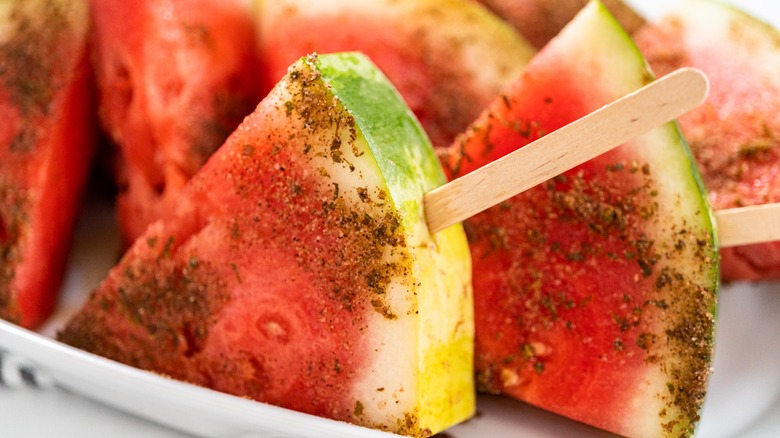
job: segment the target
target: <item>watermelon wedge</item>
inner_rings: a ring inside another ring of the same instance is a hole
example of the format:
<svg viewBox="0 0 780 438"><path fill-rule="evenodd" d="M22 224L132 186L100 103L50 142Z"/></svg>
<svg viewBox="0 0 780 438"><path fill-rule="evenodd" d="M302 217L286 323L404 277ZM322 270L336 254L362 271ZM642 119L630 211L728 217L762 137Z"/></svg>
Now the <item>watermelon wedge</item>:
<svg viewBox="0 0 780 438"><path fill-rule="evenodd" d="M27 327L35 327L48 317L55 305L70 248L74 226L94 149L94 125L86 47L88 8L84 2L63 0L51 1L30 0L0 3L0 139L0 317Z"/></svg>
<svg viewBox="0 0 780 438"><path fill-rule="evenodd" d="M363 54L348 53L306 57L299 61L182 191L175 209L146 230L58 336L68 344L135 366L221 391L325 417L413 436L428 436L469 417L474 412L473 365L473 316L468 245L460 224L432 236L426 231L421 196L446 181L430 142L395 90Z"/></svg>
<svg viewBox="0 0 780 438"><path fill-rule="evenodd" d="M514 26L535 48L540 49L559 33L568 22L572 20L583 7L587 4L587 0L479 0L479 2ZM608 8L627 32L631 33L642 27L645 21L641 15L621 0L604 0L603 4Z"/></svg>
<svg viewBox="0 0 780 438"><path fill-rule="evenodd" d="M508 395L571 418L626 436L687 436L693 432L704 397L711 364L715 304L718 282L717 247L710 210L692 159L675 124L668 124L468 220L465 225L473 258L476 338L475 359L478 390ZM590 2L575 19L530 62L519 79L442 156L452 176L463 175L638 88L653 79L635 45L601 3Z"/></svg>
<svg viewBox="0 0 780 438"><path fill-rule="evenodd" d="M137 1L130 8L124 0L91 0L92 56L98 87L100 121L109 138L117 147L115 173L119 191L117 202L118 220L123 241L127 246L163 213L177 197L181 188L260 100L254 24L250 10L243 0Z"/></svg>
<svg viewBox="0 0 780 438"><path fill-rule="evenodd" d="M698 162L713 208L720 209L767 203L780 201L780 120L777 116L780 110L780 34L776 29L730 6L714 1L690 0L678 4L660 21L647 26L636 34L637 43L656 72L661 75L679 66L696 66L708 74L711 84L711 92L705 104L680 119L680 125ZM780 278L780 243L775 242L721 249L723 280L755 280Z"/></svg>
<svg viewBox="0 0 780 438"><path fill-rule="evenodd" d="M309 52L326 53L352 50L361 51L370 57L390 79L419 119L435 146L446 146L476 118L479 114L521 70L535 51L511 27L476 3L469 0L332 0L325 2L317 0L269 0L258 2L257 12L261 58L266 64L271 84L283 76L290 63Z"/></svg>

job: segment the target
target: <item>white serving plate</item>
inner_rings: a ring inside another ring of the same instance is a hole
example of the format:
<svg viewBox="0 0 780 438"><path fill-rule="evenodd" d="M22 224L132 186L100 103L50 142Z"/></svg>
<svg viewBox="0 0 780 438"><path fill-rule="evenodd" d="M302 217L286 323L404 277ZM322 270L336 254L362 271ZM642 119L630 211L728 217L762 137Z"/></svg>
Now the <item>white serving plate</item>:
<svg viewBox="0 0 780 438"><path fill-rule="evenodd" d="M60 309L53 319L36 334L0 321L0 374L14 389L0 388L0 437L152 437L167 438L199 436L236 438L294 436L380 437L388 434L278 408L174 381L118 364L68 347L51 340L56 330L116 261L118 241L110 205L106 201L92 199L80 223ZM780 282L755 285L740 283L722 287L713 374L698 433L698 437L780 437ZM607 437L612 435L516 401L499 397L480 396L477 417L447 431L443 435L460 438L481 437ZM780 4L751 0L730 1L780 27ZM648 17L658 16L673 0L641 2L628 1ZM19 368L35 370L36 387L31 387L18 372Z"/></svg>

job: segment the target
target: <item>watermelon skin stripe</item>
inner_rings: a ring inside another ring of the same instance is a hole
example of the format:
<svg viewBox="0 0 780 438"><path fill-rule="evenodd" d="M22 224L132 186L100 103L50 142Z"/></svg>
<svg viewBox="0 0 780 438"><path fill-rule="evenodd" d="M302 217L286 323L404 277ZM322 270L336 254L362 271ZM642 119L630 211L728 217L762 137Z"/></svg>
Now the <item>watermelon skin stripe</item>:
<svg viewBox="0 0 780 438"><path fill-rule="evenodd" d="M393 199L399 204L409 204L405 209L409 212L404 218L411 224L419 222L423 214L422 206L418 201L423 195L445 183L446 177L432 148L409 148L403 143L412 140L417 143L424 144L431 143L395 88L376 85L387 83L387 78L371 64L358 61L363 57L356 53L345 53L339 58L319 58L317 67L339 98L351 111L358 125L372 124L373 128L364 132L368 146L384 176ZM354 62L349 63L350 69L343 68L344 61L350 56L354 56ZM382 120L381 124L375 123L377 118ZM382 113L377 115L377 108ZM397 135L401 131L405 135Z"/></svg>
<svg viewBox="0 0 780 438"><path fill-rule="evenodd" d="M476 408L473 375L473 308L468 245L461 225L430 236L421 213L422 193L446 181L429 140L390 84L362 54L348 53L302 57L184 188L174 210L148 228L59 335L63 342L137 367L210 388L308 413L411 436L429 436L470 417ZM384 147L401 149L375 157L378 138L399 137ZM355 98L372 95L371 106Z"/></svg>
<svg viewBox="0 0 780 438"><path fill-rule="evenodd" d="M476 342L475 355L478 388L485 392L506 394L559 414L626 436L692 436L703 401L711 363L719 271L713 217L695 163L675 123L670 123L466 221L474 269ZM636 46L602 5L594 0L530 62L519 79L456 141L443 158L451 178L462 175L496 159L643 86L654 78Z"/></svg>

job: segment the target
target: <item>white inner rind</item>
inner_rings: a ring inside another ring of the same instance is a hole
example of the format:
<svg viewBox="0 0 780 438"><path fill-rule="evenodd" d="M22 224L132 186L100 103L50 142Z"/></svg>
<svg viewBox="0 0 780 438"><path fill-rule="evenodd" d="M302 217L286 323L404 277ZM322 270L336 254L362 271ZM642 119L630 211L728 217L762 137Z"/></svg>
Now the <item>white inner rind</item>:
<svg viewBox="0 0 780 438"><path fill-rule="evenodd" d="M370 346L371 358L364 374L354 383L351 396L360 407L355 421L391 430L412 420L419 431L427 429L435 433L466 419L474 412L473 367L473 320L470 257L465 235L460 224L431 237L421 214L422 196L414 202L410 201L395 206L402 218L406 247L387 247L384 258L390 263L407 256L410 273L394 277L386 288L382 298L396 318L390 319L378 312L370 312L366 319L366 338ZM357 139L350 144L349 127L343 127L340 135L342 142L343 162L337 164L326 154L312 154L311 169L326 169L328 177L322 179L325 190L337 183L339 196L358 212L368 212L372 205L384 205L396 203L365 138L357 126ZM417 166L418 155L410 145L409 163L392 163L399 166ZM366 188L372 202L362 202L358 190ZM419 171L419 178L433 178L439 175L429 176Z"/></svg>

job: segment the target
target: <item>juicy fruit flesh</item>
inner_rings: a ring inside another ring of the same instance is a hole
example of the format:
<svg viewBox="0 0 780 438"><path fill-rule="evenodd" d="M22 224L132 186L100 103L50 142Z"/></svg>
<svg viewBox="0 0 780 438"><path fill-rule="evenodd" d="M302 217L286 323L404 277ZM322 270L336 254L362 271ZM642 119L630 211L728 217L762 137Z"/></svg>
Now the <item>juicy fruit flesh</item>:
<svg viewBox="0 0 780 438"><path fill-rule="evenodd" d="M637 34L637 42L653 68L659 74L665 74L675 68L683 66L696 66L707 74L711 84L709 97L702 106L680 118L679 123L695 156L714 208L722 209L780 201L780 171L777 164L780 159L780 120L773 116L780 111L780 83L776 73L780 65L780 34L769 26L728 6L706 1L689 1L680 4L661 21L647 26ZM772 242L722 250L722 275L725 280L780 278L780 243Z"/></svg>
<svg viewBox="0 0 780 438"><path fill-rule="evenodd" d="M704 180L710 192L710 198L715 208L721 209L776 201L775 188L780 186L780 173L774 165L780 157L775 137L780 130L780 121L765 115L776 113L780 108L780 104L773 96L780 94L780 83L769 65L780 65L780 59L775 48L780 41L780 34L755 20L742 16L736 11L720 5L710 5L706 2L694 2L682 11L694 9L709 22L700 22L694 18L684 19L675 13L655 27L648 27L638 37L638 41L652 66L661 75L681 66L694 66L705 69L711 85L709 97L701 107L680 118L680 124L701 167ZM731 44L720 45L712 43L712 38L729 39ZM755 64L755 57L765 59L767 64ZM766 187L758 191L751 185Z"/></svg>
<svg viewBox="0 0 780 438"><path fill-rule="evenodd" d="M478 382L484 390L505 392L565 415L621 434L636 424L639 411L660 423L675 421L673 411L682 410L682 418L698 418L710 356L712 315L694 306L681 310L690 293L704 294L698 302L709 303L711 294L694 286L667 262L668 250L676 257L686 255L688 251L664 249L664 243L652 240L647 229L656 219L652 200L653 177L632 166L632 156L609 155L551 183L523 197L506 202L488 217L475 217L467 223L476 273L491 268L498 273L475 276ZM662 378L677 389L675 394L662 396L663 404L670 406L668 419L656 417L645 400L660 397L651 371L637 371L692 354ZM707 246L699 247L698 236L681 227L679 245L707 253ZM648 215L648 221L626 220L636 210ZM506 248L524 248L521 257L509 257ZM605 177L593 176L605 168L614 169ZM626 189L636 193L631 197L624 196ZM600 418L600 412L609 412L609 418ZM666 332L658 326L672 327Z"/></svg>
<svg viewBox="0 0 780 438"><path fill-rule="evenodd" d="M0 4L0 18L4 20L0 45L0 135L0 316L29 328L39 325L53 311L64 272L77 210L86 180L94 146L88 73L85 50L85 37L87 26L86 5L63 2L46 3L30 1ZM60 53L65 61L51 57L54 52Z"/></svg>
<svg viewBox="0 0 780 438"><path fill-rule="evenodd" d="M703 400L711 358L717 268L709 209L676 128L670 124L466 221L474 266L477 377L481 390L506 393L549 410L620 434L644 436L692 434ZM528 65L521 78L455 143L446 159L454 176L471 171L635 89L651 79L635 47L600 6L592 4ZM568 79L576 71L578 81Z"/></svg>
<svg viewBox="0 0 780 438"><path fill-rule="evenodd" d="M128 9L124 1L103 0L92 2L92 58L98 85L99 111L102 124L109 138L117 147L116 178L119 189L117 205L120 230L126 247L168 208L184 185L260 100L253 24L249 10L240 0L216 1L212 0L182 1L143 1Z"/></svg>
<svg viewBox="0 0 780 438"><path fill-rule="evenodd" d="M368 61L353 54L301 60L187 186L175 211L149 228L60 335L63 341L132 365L212 388L322 416L412 435L423 435L440 430L466 418L474 409L471 354L470 292L465 238L458 226L432 241L425 231L419 207L423 185L444 182L429 143L420 143L420 126L401 134L410 153L419 147L437 173L419 173L420 181L388 187L365 130L377 133L378 114L369 124L355 119L369 109L350 105L336 78L326 77L328 59L339 67L338 78L361 86L361 91L390 86L347 78L350 64L365 67ZM426 328L434 314L430 303L436 297L451 306L434 330ZM448 372L442 387L426 388L427 376L440 376ZM411 120L403 104L399 120ZM436 337L444 329L447 337Z"/></svg>
<svg viewBox="0 0 780 438"><path fill-rule="evenodd" d="M447 146L521 70L534 51L508 25L470 1L456 0L420 0L409 2L378 0L358 2L339 0L328 2L292 0L260 2L259 13L262 57L267 60L270 80L275 81L293 60L308 53L329 53L350 50L362 51L374 61L400 92L423 126L435 146Z"/></svg>

